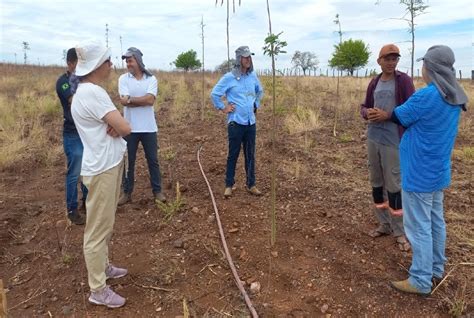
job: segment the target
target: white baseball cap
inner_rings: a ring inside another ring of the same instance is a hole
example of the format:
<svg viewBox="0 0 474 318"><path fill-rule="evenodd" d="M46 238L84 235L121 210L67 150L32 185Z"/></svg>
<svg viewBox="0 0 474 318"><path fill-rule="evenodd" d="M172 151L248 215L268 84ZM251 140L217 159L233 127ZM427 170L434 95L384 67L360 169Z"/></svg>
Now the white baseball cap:
<svg viewBox="0 0 474 318"><path fill-rule="evenodd" d="M106 48L100 41L96 40L90 40L82 42L75 47L78 59L75 74L78 76L84 76L90 73L98 68L107 60L111 58L111 52L110 48Z"/></svg>

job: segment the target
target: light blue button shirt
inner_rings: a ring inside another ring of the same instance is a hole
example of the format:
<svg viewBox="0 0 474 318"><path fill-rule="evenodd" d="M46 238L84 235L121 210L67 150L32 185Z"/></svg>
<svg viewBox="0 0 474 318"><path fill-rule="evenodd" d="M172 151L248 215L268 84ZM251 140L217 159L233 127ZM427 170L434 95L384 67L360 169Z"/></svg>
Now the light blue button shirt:
<svg viewBox="0 0 474 318"><path fill-rule="evenodd" d="M227 122L229 123L233 121L242 125L253 125L256 121L254 111L254 105L258 108L260 105L260 100L263 95L263 89L257 77L254 72L236 77L230 72L228 72L220 79L211 92L211 98L215 107L220 110L224 109L225 105L221 98L225 96L229 104L235 105L235 111L227 114Z"/></svg>

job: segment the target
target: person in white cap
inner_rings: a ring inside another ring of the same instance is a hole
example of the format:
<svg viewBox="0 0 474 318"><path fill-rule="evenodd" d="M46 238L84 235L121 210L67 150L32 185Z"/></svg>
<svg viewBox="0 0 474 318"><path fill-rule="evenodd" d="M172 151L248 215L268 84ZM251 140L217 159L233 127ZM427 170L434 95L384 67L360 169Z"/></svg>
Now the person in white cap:
<svg viewBox="0 0 474 318"><path fill-rule="evenodd" d="M446 234L443 205L443 190L449 186L451 177L451 156L457 134L461 109L466 110L467 97L463 89L456 79L454 67L455 57L453 51L446 45L437 45L428 49L423 58L422 76L427 86L419 90L403 104L389 113L379 110L383 117L406 128L400 144L400 157L402 180L402 195L404 207L404 228L412 247L412 262L407 280L392 281L391 285L399 291L416 294L430 294L432 286L441 280L444 274Z"/></svg>
<svg viewBox="0 0 474 318"><path fill-rule="evenodd" d="M224 197L229 198L232 194L235 182L235 170L238 157L242 145L245 159L246 185L247 191L253 195L259 196L263 193L256 187L255 169L256 133L256 119L255 112L260 106L260 101L263 95L263 89L253 69L252 54L248 46L241 46L235 51L236 57L236 64L233 70L225 74L214 87L211 93L211 98L215 108L222 111L227 114L228 132L228 152L225 185ZM225 95L227 102L226 106L221 99Z"/></svg>
<svg viewBox="0 0 474 318"><path fill-rule="evenodd" d="M106 285L106 279L124 277L128 270L110 265L108 257L108 244L112 235L120 189L126 147L126 143L123 137L129 134L131 130L130 126L117 109L106 92L100 85L109 77L112 65L110 49L95 41L88 41L76 46L78 61L75 74L79 77L79 83L71 104L72 116L84 147L81 171L84 185L89 189L86 204L87 214L84 235L84 254L88 275L88 281L91 292L88 302L113 308L120 307L125 304L125 299L116 293Z"/></svg>

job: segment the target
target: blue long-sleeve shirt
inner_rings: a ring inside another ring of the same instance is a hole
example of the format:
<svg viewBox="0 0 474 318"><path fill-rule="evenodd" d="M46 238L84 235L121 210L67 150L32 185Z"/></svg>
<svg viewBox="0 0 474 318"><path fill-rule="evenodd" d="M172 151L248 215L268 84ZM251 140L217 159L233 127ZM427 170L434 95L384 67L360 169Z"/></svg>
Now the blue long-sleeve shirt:
<svg viewBox="0 0 474 318"><path fill-rule="evenodd" d="M402 182L402 188L408 192L430 192L439 191L449 186L451 177L451 155L457 133L461 107L451 105L445 102L434 84L430 83L424 88L419 90L400 106L394 109L395 116L403 126L407 128L400 143L400 159Z"/></svg>
<svg viewBox="0 0 474 318"><path fill-rule="evenodd" d="M228 113L227 116L227 122L229 123L233 121L242 125L253 125L256 121L254 111L254 107L259 108L261 99L263 95L263 88L254 72L247 74L243 74L237 77L230 72L228 72L220 79L211 92L211 99L215 107L220 110L224 109L225 105L221 98L226 95L227 102L235 106L234 112Z"/></svg>

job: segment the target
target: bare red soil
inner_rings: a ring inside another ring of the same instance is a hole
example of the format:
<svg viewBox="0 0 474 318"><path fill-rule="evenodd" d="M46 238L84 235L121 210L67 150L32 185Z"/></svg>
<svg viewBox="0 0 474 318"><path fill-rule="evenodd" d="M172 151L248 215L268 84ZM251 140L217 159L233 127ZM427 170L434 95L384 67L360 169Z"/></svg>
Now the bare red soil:
<svg viewBox="0 0 474 318"><path fill-rule="evenodd" d="M328 107L322 109L323 128L309 133L310 147L301 147L301 136L289 136L279 124L275 155L271 153L269 110L258 114L257 151L257 184L264 193L262 197L251 196L245 190L242 157L238 163L237 189L231 199L223 199L227 136L223 115L210 116L203 122L191 116L180 123L169 123L169 111L163 108L158 112L161 167L166 195L172 200L175 195L175 183L180 182L185 206L168 222L164 222L163 213L153 204L147 171L141 147L136 172L136 186L132 203L118 208L114 236L110 247L112 263L129 269L129 276L109 282L115 291L127 298L124 308L112 309L88 304L87 276L82 251L83 226L68 226L65 220L64 187L65 164L63 156L51 167L36 168L34 162L19 162L14 168L0 173L0 277L4 280L11 317L53 316L98 317L168 317L183 316L183 298L191 315L198 317L248 316L249 312L235 284L221 246L209 192L199 170L196 155L199 145L203 146L201 160L214 192L230 251L247 289L252 281L261 283L260 293L250 295L258 313L264 317L366 316L393 317L448 316L454 301L461 300L465 307L464 314L473 312L473 275L472 267L456 264L473 261L472 236L463 240L453 232L463 229L472 234L474 219L472 211L473 184L472 180L473 162L454 159L453 165L453 186L446 191L445 204L448 225L447 270L455 269L434 295L427 297L400 294L389 287L389 280L406 279L412 256L399 250L393 237L371 238L366 233L376 225L371 203L363 122L342 116L339 131L352 137L352 141L332 135L333 112ZM270 185L272 156L277 161L277 243L270 247ZM52 143L61 144L59 121L51 132ZM175 157L167 161L163 155L166 149ZM458 140L457 146L470 143L466 140Z"/></svg>

